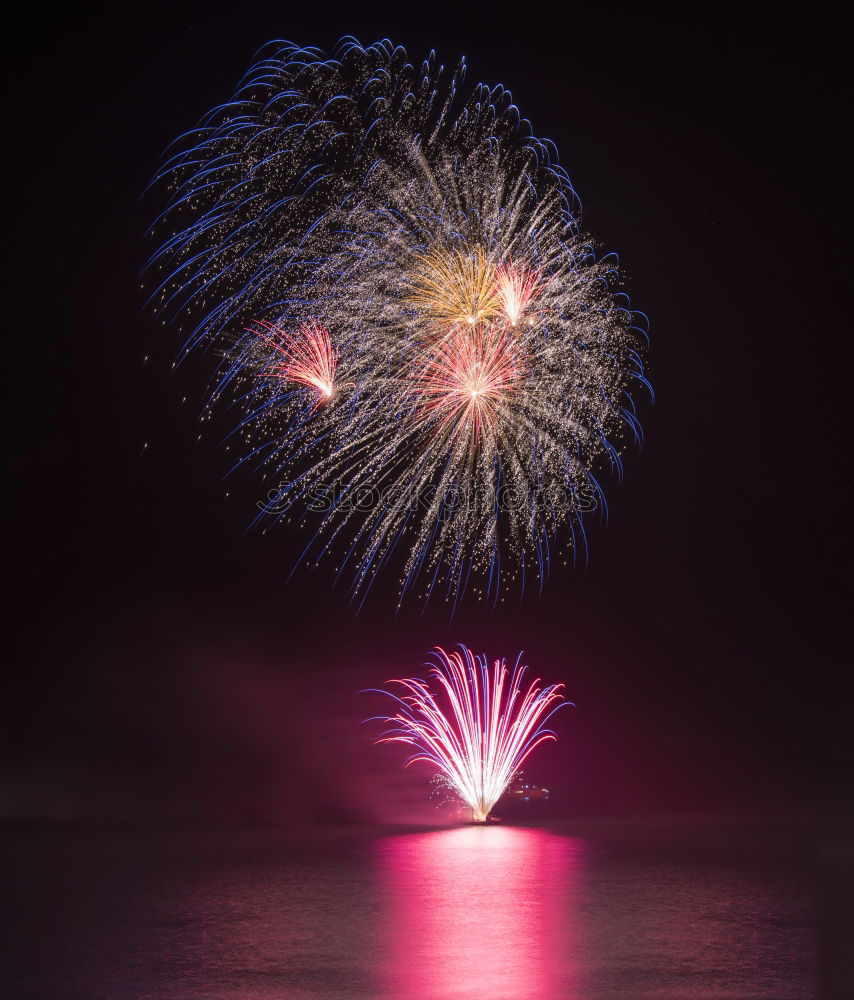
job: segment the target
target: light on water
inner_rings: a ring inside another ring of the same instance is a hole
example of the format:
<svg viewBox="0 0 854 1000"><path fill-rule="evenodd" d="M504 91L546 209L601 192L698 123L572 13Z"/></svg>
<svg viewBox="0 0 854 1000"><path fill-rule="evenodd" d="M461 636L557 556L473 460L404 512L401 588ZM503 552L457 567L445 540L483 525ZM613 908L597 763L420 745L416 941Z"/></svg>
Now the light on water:
<svg viewBox="0 0 854 1000"><path fill-rule="evenodd" d="M388 946L383 971L387 995L425 998L508 997L582 997L578 953L578 881L584 861L584 841L539 830L494 826L473 826L439 832L388 838L377 844L388 899L387 922Z"/></svg>
<svg viewBox="0 0 854 1000"><path fill-rule="evenodd" d="M810 1000L817 996L812 862L803 844L793 841L777 852L768 837L678 835L627 827L579 837L559 830L489 825L404 833L350 829L236 832L55 833L6 840L0 886L6 968L0 975L0 994L12 997L78 997L130 1000L572 1000ZM33 903L51 897L50 911Z"/></svg>

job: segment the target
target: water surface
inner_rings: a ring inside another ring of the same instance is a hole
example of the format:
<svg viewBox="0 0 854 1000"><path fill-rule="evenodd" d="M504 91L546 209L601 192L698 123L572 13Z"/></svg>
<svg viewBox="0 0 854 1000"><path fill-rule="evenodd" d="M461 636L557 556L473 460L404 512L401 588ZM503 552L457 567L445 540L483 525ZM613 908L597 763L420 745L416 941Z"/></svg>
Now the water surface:
<svg viewBox="0 0 854 1000"><path fill-rule="evenodd" d="M0 978L0 996L100 1000L480 1000L606 1000L610 998L712 1000L809 1000L816 995L814 874L804 842L740 835L630 829L579 834L562 829L495 826L400 832L341 828L301 834L275 832L53 832L3 836L2 933L7 962Z"/></svg>

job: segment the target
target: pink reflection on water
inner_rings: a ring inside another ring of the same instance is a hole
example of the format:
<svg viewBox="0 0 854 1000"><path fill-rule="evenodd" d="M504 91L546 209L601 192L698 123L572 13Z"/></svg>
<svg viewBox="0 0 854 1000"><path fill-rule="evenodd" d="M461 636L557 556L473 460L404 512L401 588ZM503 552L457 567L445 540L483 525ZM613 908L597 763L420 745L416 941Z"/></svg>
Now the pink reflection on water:
<svg viewBox="0 0 854 1000"><path fill-rule="evenodd" d="M385 951L383 962L384 988L388 995L415 1000L465 1000L536 1000L581 997L580 966L576 961L578 929L575 889L583 859L582 841L541 830L496 826L470 827L386 838L377 845L388 909L384 923Z"/></svg>

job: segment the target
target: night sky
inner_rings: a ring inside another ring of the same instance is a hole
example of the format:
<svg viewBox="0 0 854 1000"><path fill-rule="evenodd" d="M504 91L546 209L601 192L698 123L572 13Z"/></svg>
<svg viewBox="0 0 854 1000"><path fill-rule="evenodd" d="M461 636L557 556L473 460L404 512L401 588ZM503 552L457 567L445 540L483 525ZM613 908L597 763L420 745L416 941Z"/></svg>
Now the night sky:
<svg viewBox="0 0 854 1000"><path fill-rule="evenodd" d="M295 822L424 818L423 780L398 772L402 754L376 747L358 721L379 707L358 690L418 670L429 647L463 641L493 656L522 650L546 680L563 680L576 707L559 716L560 742L533 759L528 774L554 788L553 813L571 817L768 814L808 821L841 804L850 766L847 623L849 562L847 398L850 331L842 217L851 177L842 156L845 110L833 26L714 14L621 13L613 7L502 17L419 5L415 14L281 4L220 12L209 4L45 20L18 39L10 113L17 135L4 162L11 307L5 389L12 404L7 423L6 559L12 636L4 674L0 817L19 820ZM447 64L466 54L470 82L505 83L538 135L554 139L584 206L583 227L621 256L634 306L651 317L653 404L640 400L646 443L626 457L623 483L605 478L609 522L590 521L589 566L554 571L543 596L511 597L493 614L466 600L452 622L441 599L422 614L415 604L393 617L394 591L380 587L357 615L329 566L288 576L302 543L298 531L246 532L263 488L250 474L222 481L234 458L222 446L231 415L200 428L197 419L213 361L200 355L172 373L181 337L142 311L143 229L163 203L141 195L166 144L229 94L258 46L275 37L328 48L348 32L367 44L387 35L419 60L433 47Z"/></svg>

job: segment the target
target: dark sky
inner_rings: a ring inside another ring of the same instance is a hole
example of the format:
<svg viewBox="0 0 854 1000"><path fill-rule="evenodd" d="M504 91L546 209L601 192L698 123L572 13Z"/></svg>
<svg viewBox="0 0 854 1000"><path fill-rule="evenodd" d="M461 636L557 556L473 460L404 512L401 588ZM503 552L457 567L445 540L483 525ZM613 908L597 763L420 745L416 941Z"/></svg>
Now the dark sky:
<svg viewBox="0 0 854 1000"><path fill-rule="evenodd" d="M18 39L10 115L17 135L5 162L12 316L5 392L10 399L6 546L12 635L4 677L0 815L12 818L294 820L414 817L424 788L355 723L378 707L356 691L417 670L430 646L464 641L495 656L525 650L538 673L565 682L577 707L560 717L561 743L544 751L528 772L556 788L554 809L577 816L757 809L805 817L839 801L848 770L849 440L847 429L849 318L843 216L850 178L842 153L847 110L832 25L716 14L622 13L614 6L534 8L510 16L417 4L417 14L319 6L176 6L46 20ZM246 534L260 486L248 476L225 483L227 415L198 441L197 415L211 365L202 356L171 374L179 336L141 313L142 234L158 203L139 199L166 143L228 94L260 44L275 37L326 47L347 32L367 43L388 35L420 60L433 46L446 63L467 55L471 82L505 83L539 135L554 138L584 205L584 227L622 257L634 303L651 319L654 405L641 404L647 442L627 458L624 483L607 482L610 521L591 524L589 567L554 572L543 598L514 599L494 615L466 602L452 623L443 605L392 616L392 595L379 592L357 616L327 567L287 578L300 541L292 533Z"/></svg>

